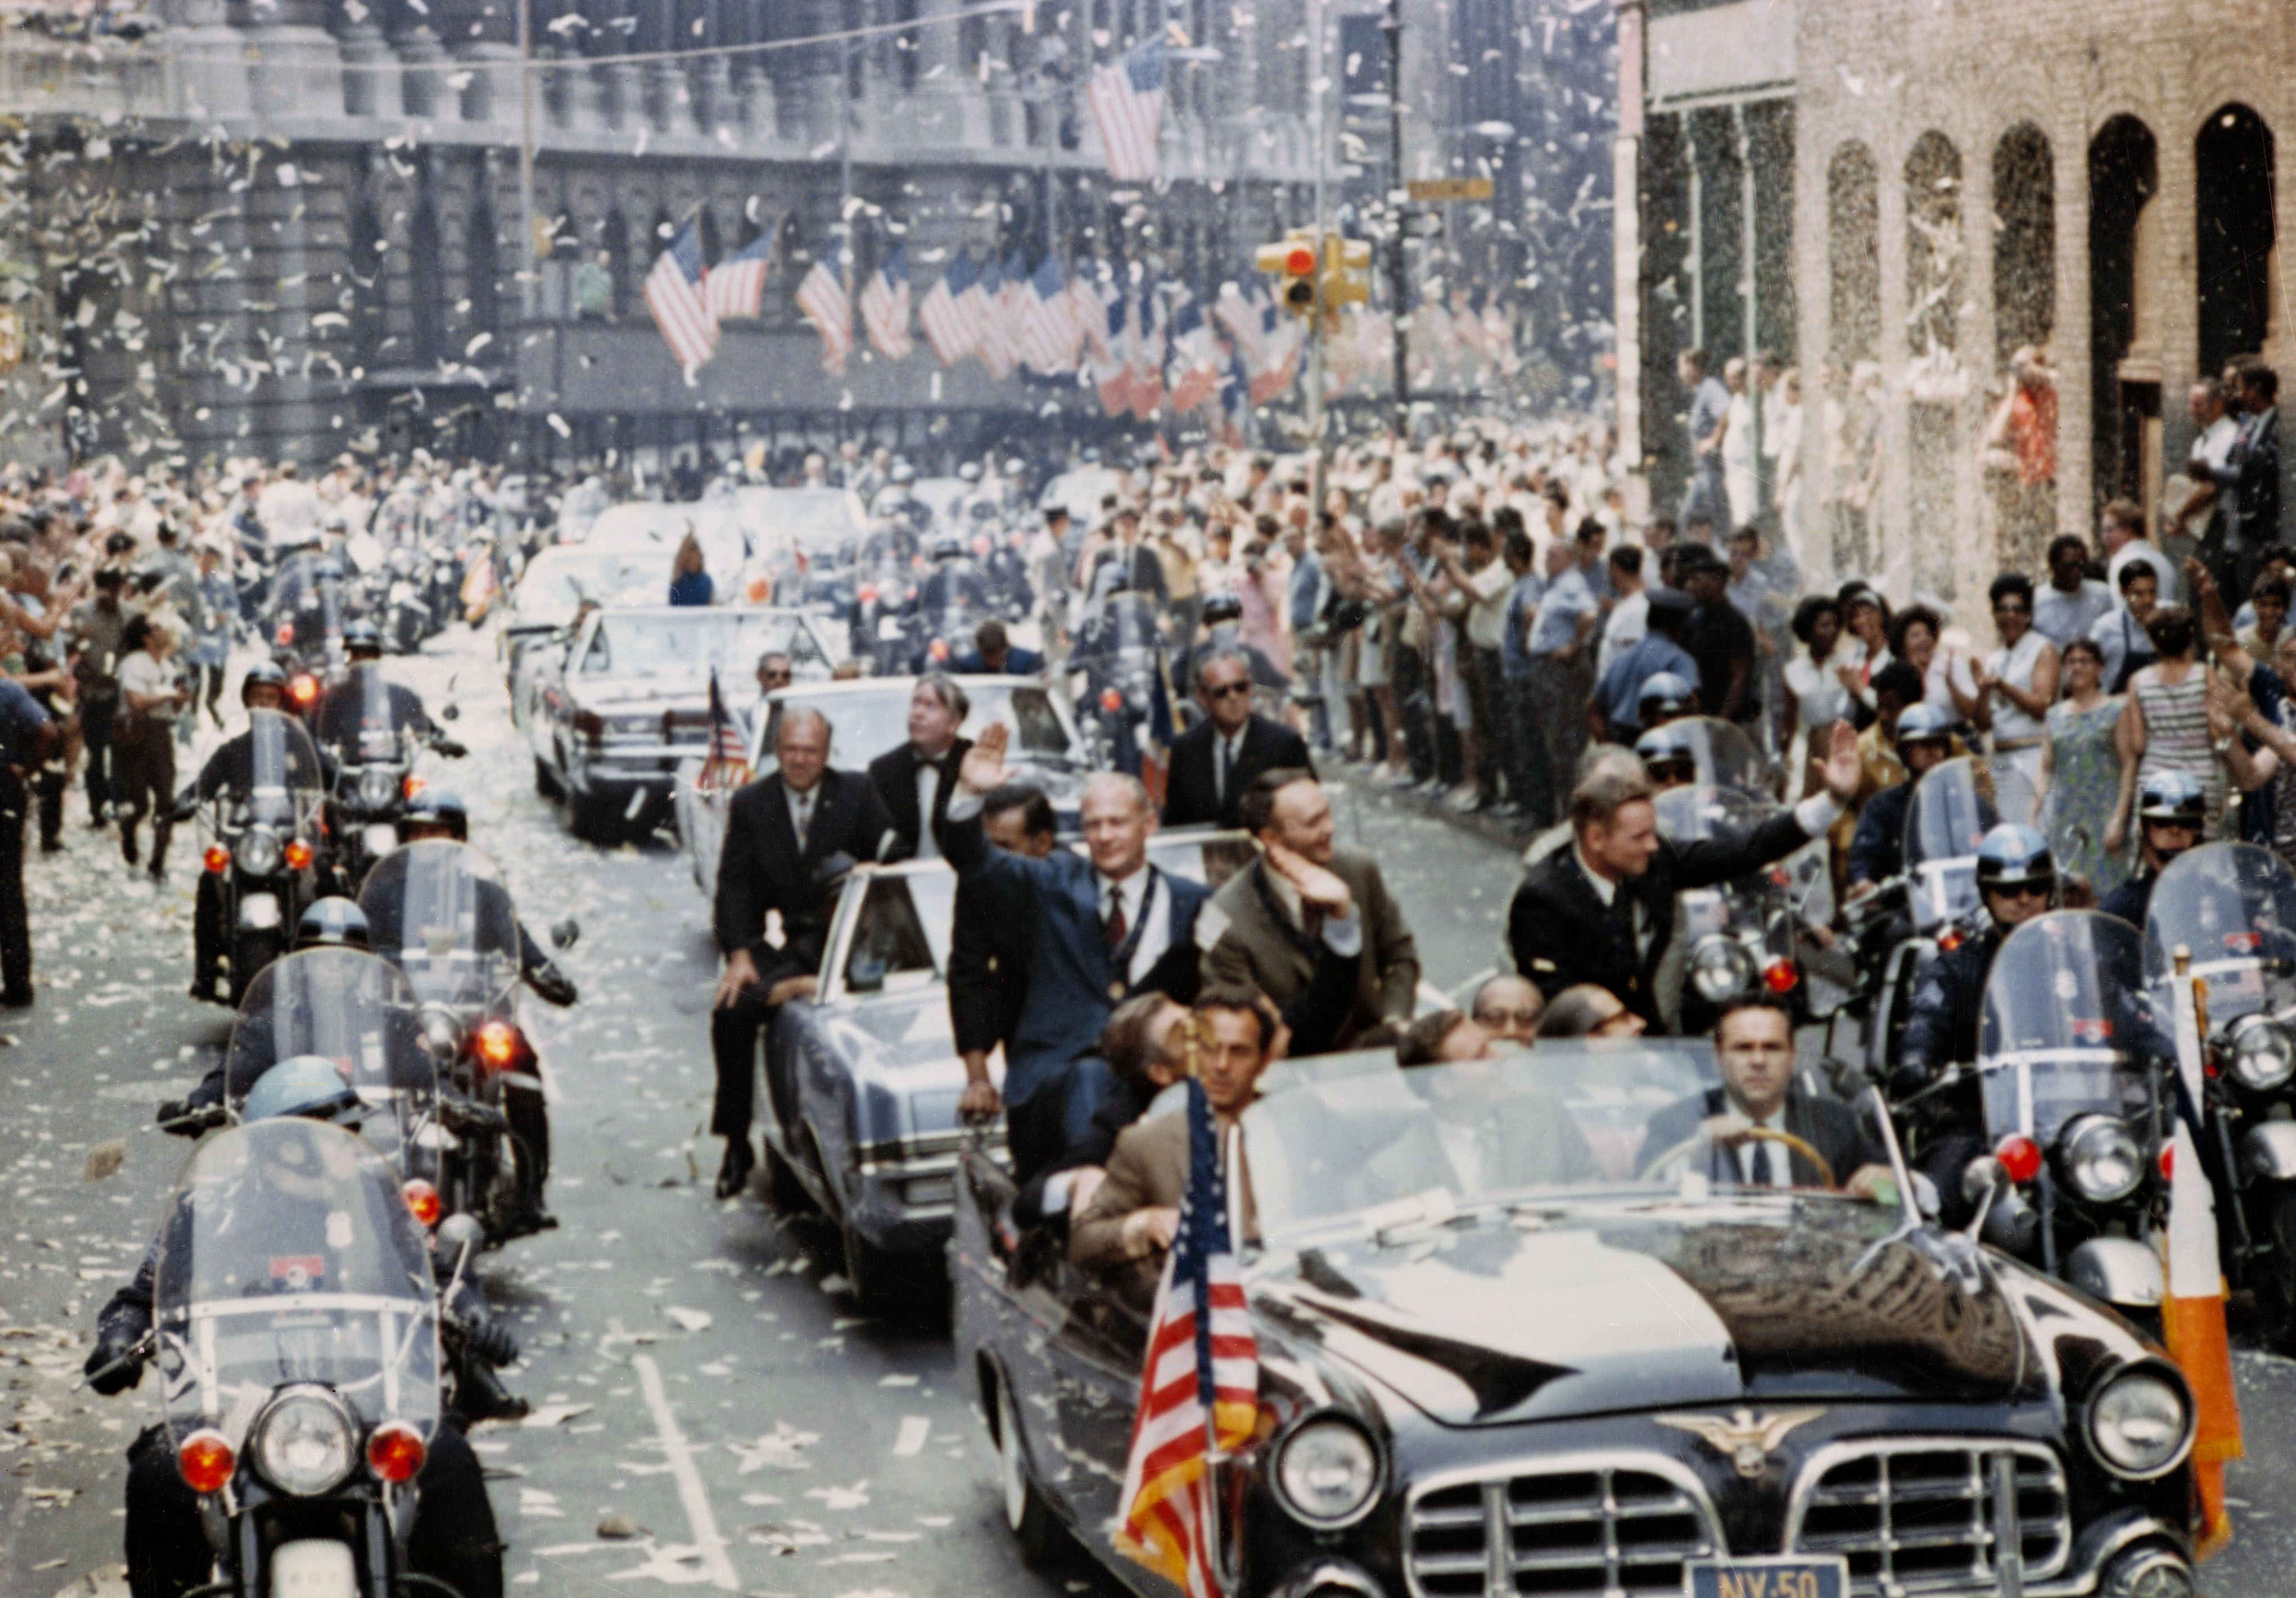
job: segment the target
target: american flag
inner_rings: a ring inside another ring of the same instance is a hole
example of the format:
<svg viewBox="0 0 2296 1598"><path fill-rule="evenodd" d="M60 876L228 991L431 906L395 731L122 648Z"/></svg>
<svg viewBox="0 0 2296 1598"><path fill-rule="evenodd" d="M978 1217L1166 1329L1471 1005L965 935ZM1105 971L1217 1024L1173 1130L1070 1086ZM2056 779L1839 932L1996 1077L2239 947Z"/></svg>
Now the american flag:
<svg viewBox="0 0 2296 1598"><path fill-rule="evenodd" d="M946 368L974 349L978 338L979 327L964 307L963 297L976 281L977 269L968 250L959 254L919 307L919 319L938 360Z"/></svg>
<svg viewBox="0 0 2296 1598"><path fill-rule="evenodd" d="M823 365L827 371L842 372L853 343L849 303L841 282L824 260L816 260L802 283L795 297L797 303L814 324L824 339Z"/></svg>
<svg viewBox="0 0 2296 1598"><path fill-rule="evenodd" d="M1129 409L1132 381L1128 324L1128 300L1120 291L1109 301L1105 314L1107 334L1101 346L1107 353L1093 362L1093 380L1106 414L1112 419Z"/></svg>
<svg viewBox="0 0 2296 1598"><path fill-rule="evenodd" d="M992 256L973 284L959 299L960 306L978 320L980 330L973 350L996 380L1009 377L1016 357L1004 307L1004 274Z"/></svg>
<svg viewBox="0 0 2296 1598"><path fill-rule="evenodd" d="M1193 296L1182 302L1173 317L1173 355L1168 379L1171 408L1183 415L1214 398L1219 385L1218 350L1210 327Z"/></svg>
<svg viewBox="0 0 2296 1598"><path fill-rule="evenodd" d="M750 772L745 739L725 705L715 669L709 676L708 701L710 730L710 751L704 760L699 782L703 788L736 788L749 782Z"/></svg>
<svg viewBox="0 0 2296 1598"><path fill-rule="evenodd" d="M1239 1267L1231 1249L1225 1182L1213 1114L1201 1081L1187 1079L1191 1172L1176 1240L1157 1291L1120 1506L1116 1547L1195 1598L1217 1598L1220 1593L1211 1449L1230 1450L1247 1443L1254 1433L1258 1405L1257 1347Z"/></svg>
<svg viewBox="0 0 2296 1598"><path fill-rule="evenodd" d="M658 258L643 284L645 301L675 357L691 381L693 373L714 356L718 329L702 292L704 275L698 225L690 221Z"/></svg>
<svg viewBox="0 0 2296 1598"><path fill-rule="evenodd" d="M764 283L777 243L778 225L707 272L702 296L710 316L717 320L758 317L761 314Z"/></svg>
<svg viewBox="0 0 2296 1598"><path fill-rule="evenodd" d="M1277 309L1271 296L1263 304L1262 324L1265 350L1260 367L1250 374L1250 397L1254 405L1263 404L1289 389L1298 378L1305 337L1303 322Z"/></svg>
<svg viewBox="0 0 2296 1598"><path fill-rule="evenodd" d="M1111 177L1121 182L1146 181L1154 177L1168 48L1160 36L1133 48L1114 62L1096 70L1089 81L1088 94L1107 156Z"/></svg>
<svg viewBox="0 0 2296 1598"><path fill-rule="evenodd" d="M1166 356L1166 327L1162 308L1152 289L1143 291L1132 342L1131 409L1135 418L1144 422L1153 418L1163 402L1163 371Z"/></svg>
<svg viewBox="0 0 2296 1598"><path fill-rule="evenodd" d="M903 360L914 348L909 332L910 291L905 245L896 245L885 257L860 296L860 309L872 345L889 360Z"/></svg>
<svg viewBox="0 0 2296 1598"><path fill-rule="evenodd" d="M1267 355L1267 343L1262 307L1252 303L1234 282L1223 283L1214 311L1215 317L1226 328L1244 365L1247 375L1256 375L1265 366Z"/></svg>
<svg viewBox="0 0 2296 1598"><path fill-rule="evenodd" d="M1040 374L1052 375L1073 371L1079 336L1071 314L1072 302L1056 258L1048 252L1025 287L1021 308L1019 349L1028 365Z"/></svg>
<svg viewBox="0 0 2296 1598"><path fill-rule="evenodd" d="M1115 298L1112 287L1104 287L1105 267L1102 268L1103 283L1095 283L1080 272L1070 278L1068 291L1070 301L1072 322L1095 358L1104 361L1111 356L1109 340L1109 303Z"/></svg>

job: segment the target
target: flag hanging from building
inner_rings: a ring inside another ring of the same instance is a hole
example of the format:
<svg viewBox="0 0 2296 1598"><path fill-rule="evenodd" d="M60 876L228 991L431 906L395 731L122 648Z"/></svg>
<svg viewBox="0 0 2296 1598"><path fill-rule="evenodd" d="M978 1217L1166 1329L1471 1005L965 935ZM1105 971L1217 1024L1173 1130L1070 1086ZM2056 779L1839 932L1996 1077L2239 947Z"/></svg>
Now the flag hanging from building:
<svg viewBox="0 0 2296 1598"><path fill-rule="evenodd" d="M1044 376L1071 372L1075 365L1079 334L1072 316L1072 302L1056 257L1048 253L1027 284L1021 314L1020 353L1028 365Z"/></svg>
<svg viewBox="0 0 2296 1598"><path fill-rule="evenodd" d="M888 252L860 296L860 310L871 342L877 351L890 360L903 360L914 348L909 329L911 298L905 245L897 244Z"/></svg>
<svg viewBox="0 0 2296 1598"><path fill-rule="evenodd" d="M1100 346L1106 353L1095 356L1092 379L1106 415L1111 418L1123 414L1131 405L1131 368L1128 298L1119 291L1108 302L1105 313L1106 334Z"/></svg>
<svg viewBox="0 0 2296 1598"><path fill-rule="evenodd" d="M1231 1244L1218 1131L1201 1083L1187 1079L1190 1170L1178 1229L1156 1295L1119 1510L1115 1547L1196 1598L1217 1598L1220 1592L1212 1450L1238 1448L1254 1435L1258 1395L1257 1348L1241 1274Z"/></svg>
<svg viewBox="0 0 2296 1598"><path fill-rule="evenodd" d="M1004 275L992 255L973 284L960 299L969 303L980 330L973 351L996 380L1003 380L1010 375L1016 357L1004 310Z"/></svg>
<svg viewBox="0 0 2296 1598"><path fill-rule="evenodd" d="M1223 283L1214 310L1215 318L1227 330L1244 366L1247 376L1256 375L1264 367L1268 351L1262 310L1251 303L1234 282Z"/></svg>
<svg viewBox="0 0 2296 1598"><path fill-rule="evenodd" d="M708 271L702 294L709 312L715 320L757 318L761 313L764 285L777 245L779 225Z"/></svg>
<svg viewBox="0 0 2296 1598"><path fill-rule="evenodd" d="M1252 405L1262 405L1290 389L1298 378L1305 335L1303 321L1279 311L1271 295L1261 295L1263 355L1259 368L1250 374L1250 395Z"/></svg>
<svg viewBox="0 0 2296 1598"><path fill-rule="evenodd" d="M1081 271L1071 277L1069 285L1072 322L1081 340L1097 363L1110 358L1110 303L1116 298L1112 285L1107 284L1105 265L1098 266L1095 282Z"/></svg>
<svg viewBox="0 0 2296 1598"><path fill-rule="evenodd" d="M1193 295L1182 301L1173 317L1172 358L1167 381L1171 407L1176 414L1185 414L1213 400L1219 388L1218 350L1213 332Z"/></svg>
<svg viewBox="0 0 2296 1598"><path fill-rule="evenodd" d="M1131 411L1136 419L1145 422L1152 419L1164 402L1163 372L1167 352L1166 322L1160 301L1152 287L1144 291L1137 311L1131 348Z"/></svg>
<svg viewBox="0 0 2296 1598"><path fill-rule="evenodd" d="M691 383L694 373L713 356L718 331L703 293L704 271L697 222L688 222L660 256L644 283L644 297L673 355Z"/></svg>
<svg viewBox="0 0 2296 1598"><path fill-rule="evenodd" d="M940 365L947 367L973 350L979 337L979 328L964 306L963 297L977 278L977 271L969 251L961 252L920 305L919 320Z"/></svg>
<svg viewBox="0 0 2296 1598"><path fill-rule="evenodd" d="M1147 181L1155 176L1168 48L1161 36L1142 44L1092 74L1087 92L1113 178L1120 182Z"/></svg>
<svg viewBox="0 0 2296 1598"><path fill-rule="evenodd" d="M801 283L795 302L816 327L824 340L822 363L825 370L842 373L853 342L849 301L839 276L832 271L826 260L816 260Z"/></svg>

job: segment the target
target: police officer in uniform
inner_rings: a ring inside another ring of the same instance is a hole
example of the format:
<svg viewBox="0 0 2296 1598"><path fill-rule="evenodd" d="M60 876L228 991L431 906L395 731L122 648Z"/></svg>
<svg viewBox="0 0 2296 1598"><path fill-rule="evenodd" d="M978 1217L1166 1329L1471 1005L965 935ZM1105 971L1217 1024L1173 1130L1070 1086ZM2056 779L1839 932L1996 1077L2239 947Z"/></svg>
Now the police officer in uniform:
<svg viewBox="0 0 2296 1598"><path fill-rule="evenodd" d="M2159 771L2143 780L2137 799L2142 869L2103 898L2096 907L2103 913L2116 916L2142 930L2146 924L2150 898L2161 873L2173 859L2198 845L2205 824L2207 807L2206 792L2197 779L2182 771Z"/></svg>

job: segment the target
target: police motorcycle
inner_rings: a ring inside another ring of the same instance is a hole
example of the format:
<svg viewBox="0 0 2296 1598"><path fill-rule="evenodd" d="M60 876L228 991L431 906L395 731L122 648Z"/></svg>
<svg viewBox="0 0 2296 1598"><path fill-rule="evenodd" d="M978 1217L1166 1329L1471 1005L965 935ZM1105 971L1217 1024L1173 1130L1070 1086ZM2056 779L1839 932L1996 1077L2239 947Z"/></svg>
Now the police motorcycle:
<svg viewBox="0 0 2296 1598"><path fill-rule="evenodd" d="M443 619L431 602L433 557L426 547L412 539L390 545L378 569L371 591L370 611L391 650L406 655L416 652L423 642L443 627Z"/></svg>
<svg viewBox="0 0 2296 1598"><path fill-rule="evenodd" d="M2157 1011L2170 1016L2179 949L2190 955L2184 979L2202 984L2204 1103L2198 1105L2205 1163L2214 1168L2226 1274L2234 1288L2252 1291L2267 1337L2282 1352L2296 1352L2296 875L2270 850L2247 843L2220 842L2189 850L2169 864L2152 889L2144 950L2146 983Z"/></svg>
<svg viewBox="0 0 2296 1598"><path fill-rule="evenodd" d="M1078 695L1078 720L1095 746L1095 765L1137 777L1152 750L1169 746L1174 735L1171 694L1167 676L1167 646L1151 599L1131 591L1119 562L1110 562L1101 567L1103 588L1077 631L1070 659L1072 691Z"/></svg>
<svg viewBox="0 0 2296 1598"><path fill-rule="evenodd" d="M869 676L904 676L913 664L912 622L918 590L908 558L898 553L891 540L873 536L857 565L850 638L852 659L866 663Z"/></svg>
<svg viewBox="0 0 2296 1598"><path fill-rule="evenodd" d="M340 561L312 546L291 552L283 560L272 586L267 627L275 657L290 673L290 695L296 709L308 709L323 687L339 676L346 660L343 632L348 618Z"/></svg>
<svg viewBox="0 0 2296 1598"><path fill-rule="evenodd" d="M1904 870L1847 908L1860 961L1854 1008L1860 1020L1862 1051L1869 1079L1887 1083L1897 1068L1907 1012L1922 979L1941 952L1950 952L1983 928L1984 913L1978 887L1978 853L1987 833L2004 821L2023 823L2034 811L2031 784L2013 767L1964 755L1942 762L1923 775L1915 788L1905 821Z"/></svg>
<svg viewBox="0 0 2296 1598"><path fill-rule="evenodd" d="M475 1455L442 1412L440 1295L423 1226L389 1160L342 1124L360 1119L358 1099L332 1061L305 1054L279 1061L246 1094L243 1120L204 1140L189 1159L142 1271L104 1309L86 1376L96 1392L113 1394L137 1384L148 1362L160 1367L164 1421L130 1450L126 1546L135 1591L262 1598L391 1598L415 1592L499 1593L500 1542Z"/></svg>
<svg viewBox="0 0 2296 1598"><path fill-rule="evenodd" d="M250 708L244 756L210 793L194 790L185 798L200 819L202 836L201 913L211 916L212 947L195 947L195 965L218 956L228 963L230 1004L238 1004L258 971L283 953L305 908L318 896L325 782L320 756L301 720L282 711ZM211 968L194 971L194 992L213 980Z"/></svg>
<svg viewBox="0 0 2296 1598"><path fill-rule="evenodd" d="M2168 1190L2159 1154L2170 1137L2174 1113L2167 1084L2174 1047L2161 1012L2146 989L2143 935L2126 922L2095 911L2059 911L2040 914L2013 930L2000 946L1985 982L1975 1069L1981 1143L1958 1175L1964 1199L1977 1206L1972 1233L2141 1320L2156 1321L2165 1283L2153 1234L2165 1223Z"/></svg>
<svg viewBox="0 0 2296 1598"><path fill-rule="evenodd" d="M347 889L354 894L376 860L398 846L397 824L422 783L414 769L419 751L430 747L453 758L467 752L462 744L435 733L416 694L387 681L379 664L371 658L353 660L342 682L328 691L313 717L319 744L333 757L335 770L328 809L335 867ZM381 647L370 625L357 622L348 631L354 656Z"/></svg>
<svg viewBox="0 0 2296 1598"><path fill-rule="evenodd" d="M953 659L972 649L974 633L981 623L995 615L985 575L969 554L961 537L951 531L935 536L931 547L932 568L917 588L914 618L916 653L910 670L918 674L947 670Z"/></svg>
<svg viewBox="0 0 2296 1598"><path fill-rule="evenodd" d="M447 1209L478 1218L489 1242L497 1242L551 1225L542 1204L550 1153L536 1050L518 1021L515 992L523 971L522 941L512 902L492 861L471 846L444 838L409 842L381 860L370 874L359 899L374 951L403 971L419 1004L422 1029L446 1077L442 1115L454 1139L442 1151L439 1192ZM546 991L553 1003L572 1003L571 985Z"/></svg>
<svg viewBox="0 0 2296 1598"><path fill-rule="evenodd" d="M1035 595L1028 573L1029 535L1010 529L1004 522L997 504L985 497L965 501L963 511L971 549L987 580L989 603L995 614L1009 623L1025 619L1034 608Z"/></svg>
<svg viewBox="0 0 2296 1598"><path fill-rule="evenodd" d="M1798 1026L1815 1018L1804 927L1826 925L1831 920L1832 894L1824 840L1817 838L1783 859L1726 883L1681 892L1677 919L1684 954L1678 1032L1686 1036L1708 1032L1719 1008L1734 1000L1766 995L1790 1006ZM1671 842L1743 838L1785 808L1766 793L1686 783L1660 788L1654 799L1659 835Z"/></svg>

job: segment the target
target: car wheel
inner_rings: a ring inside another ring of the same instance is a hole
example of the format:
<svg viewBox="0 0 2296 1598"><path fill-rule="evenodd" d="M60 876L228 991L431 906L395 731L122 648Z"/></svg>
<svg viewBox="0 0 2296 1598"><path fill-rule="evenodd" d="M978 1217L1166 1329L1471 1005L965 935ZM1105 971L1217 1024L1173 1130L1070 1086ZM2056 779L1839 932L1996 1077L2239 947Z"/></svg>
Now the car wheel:
<svg viewBox="0 0 2296 1598"><path fill-rule="evenodd" d="M997 1420L996 1433L1000 1484L1006 1522L1015 1539L1024 1563L1033 1569L1044 1569L1057 1563L1066 1551L1067 1537L1055 1513L1035 1483L1028 1465L1025 1447L1009 1381L1000 1371L996 1384Z"/></svg>
<svg viewBox="0 0 2296 1598"><path fill-rule="evenodd" d="M563 790L543 759L537 755L534 759L535 787L537 794L545 800L555 801L562 797Z"/></svg>
<svg viewBox="0 0 2296 1598"><path fill-rule="evenodd" d="M776 1213L786 1218L805 1215L814 1209L809 1193L792 1166L775 1147L770 1140L766 1140L764 1156L769 1200Z"/></svg>
<svg viewBox="0 0 2296 1598"><path fill-rule="evenodd" d="M569 791L570 826L576 839L608 847L618 840L619 821L617 807L599 795Z"/></svg>
<svg viewBox="0 0 2296 1598"><path fill-rule="evenodd" d="M2264 1318L2264 1330L2270 1345L2283 1354L2296 1352L2296 1188L2284 1185L2270 1194L2262 1233L2268 1250L2255 1287L2259 1307Z"/></svg>

